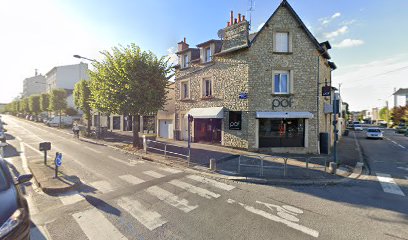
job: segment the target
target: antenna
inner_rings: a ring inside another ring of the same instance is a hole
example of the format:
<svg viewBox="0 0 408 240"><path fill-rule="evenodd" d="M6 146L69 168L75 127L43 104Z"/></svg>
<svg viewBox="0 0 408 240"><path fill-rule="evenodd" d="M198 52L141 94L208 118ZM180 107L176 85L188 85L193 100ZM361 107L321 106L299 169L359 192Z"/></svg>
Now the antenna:
<svg viewBox="0 0 408 240"><path fill-rule="evenodd" d="M249 24L249 28L251 28L252 24L252 12L255 11L255 1L253 0L249 0L250 5L248 10L246 11L249 12L250 19Z"/></svg>

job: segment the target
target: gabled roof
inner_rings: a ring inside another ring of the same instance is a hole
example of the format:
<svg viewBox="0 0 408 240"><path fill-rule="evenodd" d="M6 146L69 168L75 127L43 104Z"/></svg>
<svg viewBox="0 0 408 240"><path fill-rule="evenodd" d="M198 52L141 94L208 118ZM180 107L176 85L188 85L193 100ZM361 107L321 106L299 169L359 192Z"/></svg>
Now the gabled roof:
<svg viewBox="0 0 408 240"><path fill-rule="evenodd" d="M395 93L392 94L395 95L404 96L408 94L408 88L402 88L398 89Z"/></svg>
<svg viewBox="0 0 408 240"><path fill-rule="evenodd" d="M322 55L324 57L327 59L330 59L330 55L325 50L319 43L306 26L294 10L287 1L288 0L283 0L279 6L266 22L267 23L271 21L271 20L275 15L281 7L286 7L292 15L300 25L300 26L306 33L309 38L316 47L317 49ZM259 34L264 30L267 25L268 24L264 24L260 30L257 33L253 39L250 43L251 46L256 40Z"/></svg>

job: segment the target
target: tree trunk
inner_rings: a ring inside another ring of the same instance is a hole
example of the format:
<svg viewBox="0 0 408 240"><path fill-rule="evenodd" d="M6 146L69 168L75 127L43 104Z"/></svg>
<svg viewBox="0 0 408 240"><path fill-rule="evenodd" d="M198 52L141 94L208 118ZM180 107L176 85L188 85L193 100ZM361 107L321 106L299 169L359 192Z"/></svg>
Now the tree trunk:
<svg viewBox="0 0 408 240"><path fill-rule="evenodd" d="M132 118L132 122L133 140L133 147L138 148L142 148L142 144L139 137L140 127L140 115L133 115Z"/></svg>
<svg viewBox="0 0 408 240"><path fill-rule="evenodd" d="M61 128L61 119L62 115L61 117L62 113L62 112L60 109L59 114L59 128Z"/></svg>
<svg viewBox="0 0 408 240"><path fill-rule="evenodd" d="M87 133L90 133L91 129L92 119L92 117L90 110L87 115Z"/></svg>

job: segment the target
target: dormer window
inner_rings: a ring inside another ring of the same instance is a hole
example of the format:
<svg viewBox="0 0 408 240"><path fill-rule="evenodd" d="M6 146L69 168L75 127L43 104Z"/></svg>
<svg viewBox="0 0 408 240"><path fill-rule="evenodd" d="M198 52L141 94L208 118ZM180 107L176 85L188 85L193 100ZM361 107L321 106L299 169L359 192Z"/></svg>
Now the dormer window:
<svg viewBox="0 0 408 240"><path fill-rule="evenodd" d="M189 67L189 59L188 54L184 54L183 57L183 65L182 63L183 68L185 68Z"/></svg>
<svg viewBox="0 0 408 240"><path fill-rule="evenodd" d="M207 49L206 47L204 51L205 57L205 62L211 62L212 60L212 56L211 49L209 46Z"/></svg>

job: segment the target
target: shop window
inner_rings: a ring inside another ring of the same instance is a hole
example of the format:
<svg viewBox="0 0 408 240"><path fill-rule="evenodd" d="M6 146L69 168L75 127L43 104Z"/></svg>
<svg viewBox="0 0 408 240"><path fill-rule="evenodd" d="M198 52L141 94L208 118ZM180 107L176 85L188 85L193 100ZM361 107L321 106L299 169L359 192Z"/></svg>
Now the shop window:
<svg viewBox="0 0 408 240"><path fill-rule="evenodd" d="M304 147L304 138L305 134L304 129L304 119L259 119L259 148L282 147Z"/></svg>

